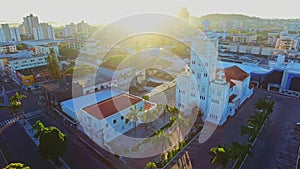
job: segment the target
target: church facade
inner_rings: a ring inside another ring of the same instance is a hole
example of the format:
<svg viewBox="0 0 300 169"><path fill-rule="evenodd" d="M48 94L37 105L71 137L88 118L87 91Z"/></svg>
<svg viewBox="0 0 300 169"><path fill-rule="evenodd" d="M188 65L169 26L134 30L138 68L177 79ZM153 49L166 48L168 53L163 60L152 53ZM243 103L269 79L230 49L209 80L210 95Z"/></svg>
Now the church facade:
<svg viewBox="0 0 300 169"><path fill-rule="evenodd" d="M237 108L248 98L253 94L253 89L249 89L250 79L250 75L237 66L234 66L223 69L221 68L217 68L218 46L218 40L215 38L211 38L204 36L192 40L191 54L190 61L190 65L186 67L186 71L177 77L176 82L176 105L179 109L181 111L185 113L191 113L191 109L197 107L204 113L205 120L219 125L224 124L228 117L234 115Z"/></svg>

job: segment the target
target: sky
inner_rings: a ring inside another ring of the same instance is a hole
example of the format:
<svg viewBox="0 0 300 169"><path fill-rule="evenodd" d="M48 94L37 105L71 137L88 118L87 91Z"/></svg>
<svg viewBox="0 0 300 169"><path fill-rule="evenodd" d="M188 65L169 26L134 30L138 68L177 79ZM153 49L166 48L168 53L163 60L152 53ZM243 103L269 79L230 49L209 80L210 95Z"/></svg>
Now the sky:
<svg viewBox="0 0 300 169"><path fill-rule="evenodd" d="M183 7L187 7L191 16L199 16L216 13L232 13L243 14L251 16L256 16L264 18L300 18L299 2L295 0L285 0L280 2L268 0L188 0L15 0L11 1L5 0L0 0L1 4L0 9L0 21L21 23L23 17L31 13L39 17L39 22L53 22L66 23L73 22L77 23L83 20L88 23L93 24L106 24L127 16L145 12L154 12L165 13L173 15Z"/></svg>

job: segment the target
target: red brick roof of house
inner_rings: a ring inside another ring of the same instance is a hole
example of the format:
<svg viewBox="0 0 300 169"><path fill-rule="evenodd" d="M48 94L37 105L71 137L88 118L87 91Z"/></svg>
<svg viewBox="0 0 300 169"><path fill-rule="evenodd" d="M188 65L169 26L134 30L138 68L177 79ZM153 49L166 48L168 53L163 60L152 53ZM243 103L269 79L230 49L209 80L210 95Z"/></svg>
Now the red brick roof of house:
<svg viewBox="0 0 300 169"><path fill-rule="evenodd" d="M126 94L122 94L117 96L116 96L103 101L84 108L83 109L83 110L100 120L101 120L116 113L129 107L136 104L137 103L142 101L142 99Z"/></svg>

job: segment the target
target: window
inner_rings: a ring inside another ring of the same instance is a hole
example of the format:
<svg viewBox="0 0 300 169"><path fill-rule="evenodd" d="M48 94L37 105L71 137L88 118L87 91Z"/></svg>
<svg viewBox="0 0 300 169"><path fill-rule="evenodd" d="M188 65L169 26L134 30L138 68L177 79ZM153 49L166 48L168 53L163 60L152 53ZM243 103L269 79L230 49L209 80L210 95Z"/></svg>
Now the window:
<svg viewBox="0 0 300 169"><path fill-rule="evenodd" d="M200 96L201 101L202 100L205 100L205 97L204 96Z"/></svg>
<svg viewBox="0 0 300 169"><path fill-rule="evenodd" d="M201 73L197 73L197 79L200 80L201 78Z"/></svg>
<svg viewBox="0 0 300 169"><path fill-rule="evenodd" d="M113 120L113 124L116 124L117 121L115 120Z"/></svg>
<svg viewBox="0 0 300 169"><path fill-rule="evenodd" d="M110 126L108 124L108 123L106 123L106 127Z"/></svg>
<svg viewBox="0 0 300 169"><path fill-rule="evenodd" d="M124 118L124 116L121 116L121 120L125 119Z"/></svg>

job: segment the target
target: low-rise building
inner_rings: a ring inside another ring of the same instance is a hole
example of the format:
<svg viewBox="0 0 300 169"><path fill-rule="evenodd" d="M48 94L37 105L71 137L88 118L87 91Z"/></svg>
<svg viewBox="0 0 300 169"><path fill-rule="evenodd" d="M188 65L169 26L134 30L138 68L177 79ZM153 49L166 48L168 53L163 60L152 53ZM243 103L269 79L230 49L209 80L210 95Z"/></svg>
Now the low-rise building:
<svg viewBox="0 0 300 169"><path fill-rule="evenodd" d="M299 35L281 35L280 38L277 39L275 49L276 52L297 52L299 47Z"/></svg>
<svg viewBox="0 0 300 169"><path fill-rule="evenodd" d="M124 91L128 91L129 89L130 84L133 79L135 75L135 68L131 67L127 67L125 66L108 63L104 63L102 64L101 64L98 70L98 73L100 76L103 75L112 79L113 83L117 85L114 87L116 87Z"/></svg>
<svg viewBox="0 0 300 169"><path fill-rule="evenodd" d="M46 82L41 85L41 95L39 96L39 100L43 103L40 103L47 106L50 108L54 108L60 110L61 110L61 106L60 103L67 100L71 99L74 97L78 97L83 95L82 91L82 87L80 84L72 82L72 78L71 76L67 76L62 79Z"/></svg>
<svg viewBox="0 0 300 169"><path fill-rule="evenodd" d="M15 45L0 45L0 53L4 54L13 53L19 52L18 51Z"/></svg>
<svg viewBox="0 0 300 169"><path fill-rule="evenodd" d="M36 54L45 54L49 55L51 50L52 49L53 49L55 54L58 56L60 56L59 52L59 48L57 44L49 44L47 45L38 45L34 46Z"/></svg>
<svg viewBox="0 0 300 169"><path fill-rule="evenodd" d="M130 130L134 127L134 123L129 119L129 123L126 123L126 115L131 112L134 107L137 110L141 113L147 110L153 109L156 105L145 100L139 97L124 93L122 91L112 88L108 88L108 89L100 91L96 93L83 96L75 98L62 102L61 104L63 112L74 119L74 120L79 122L78 128L80 129L99 145L103 145L109 142ZM137 126L139 123L137 121Z"/></svg>

